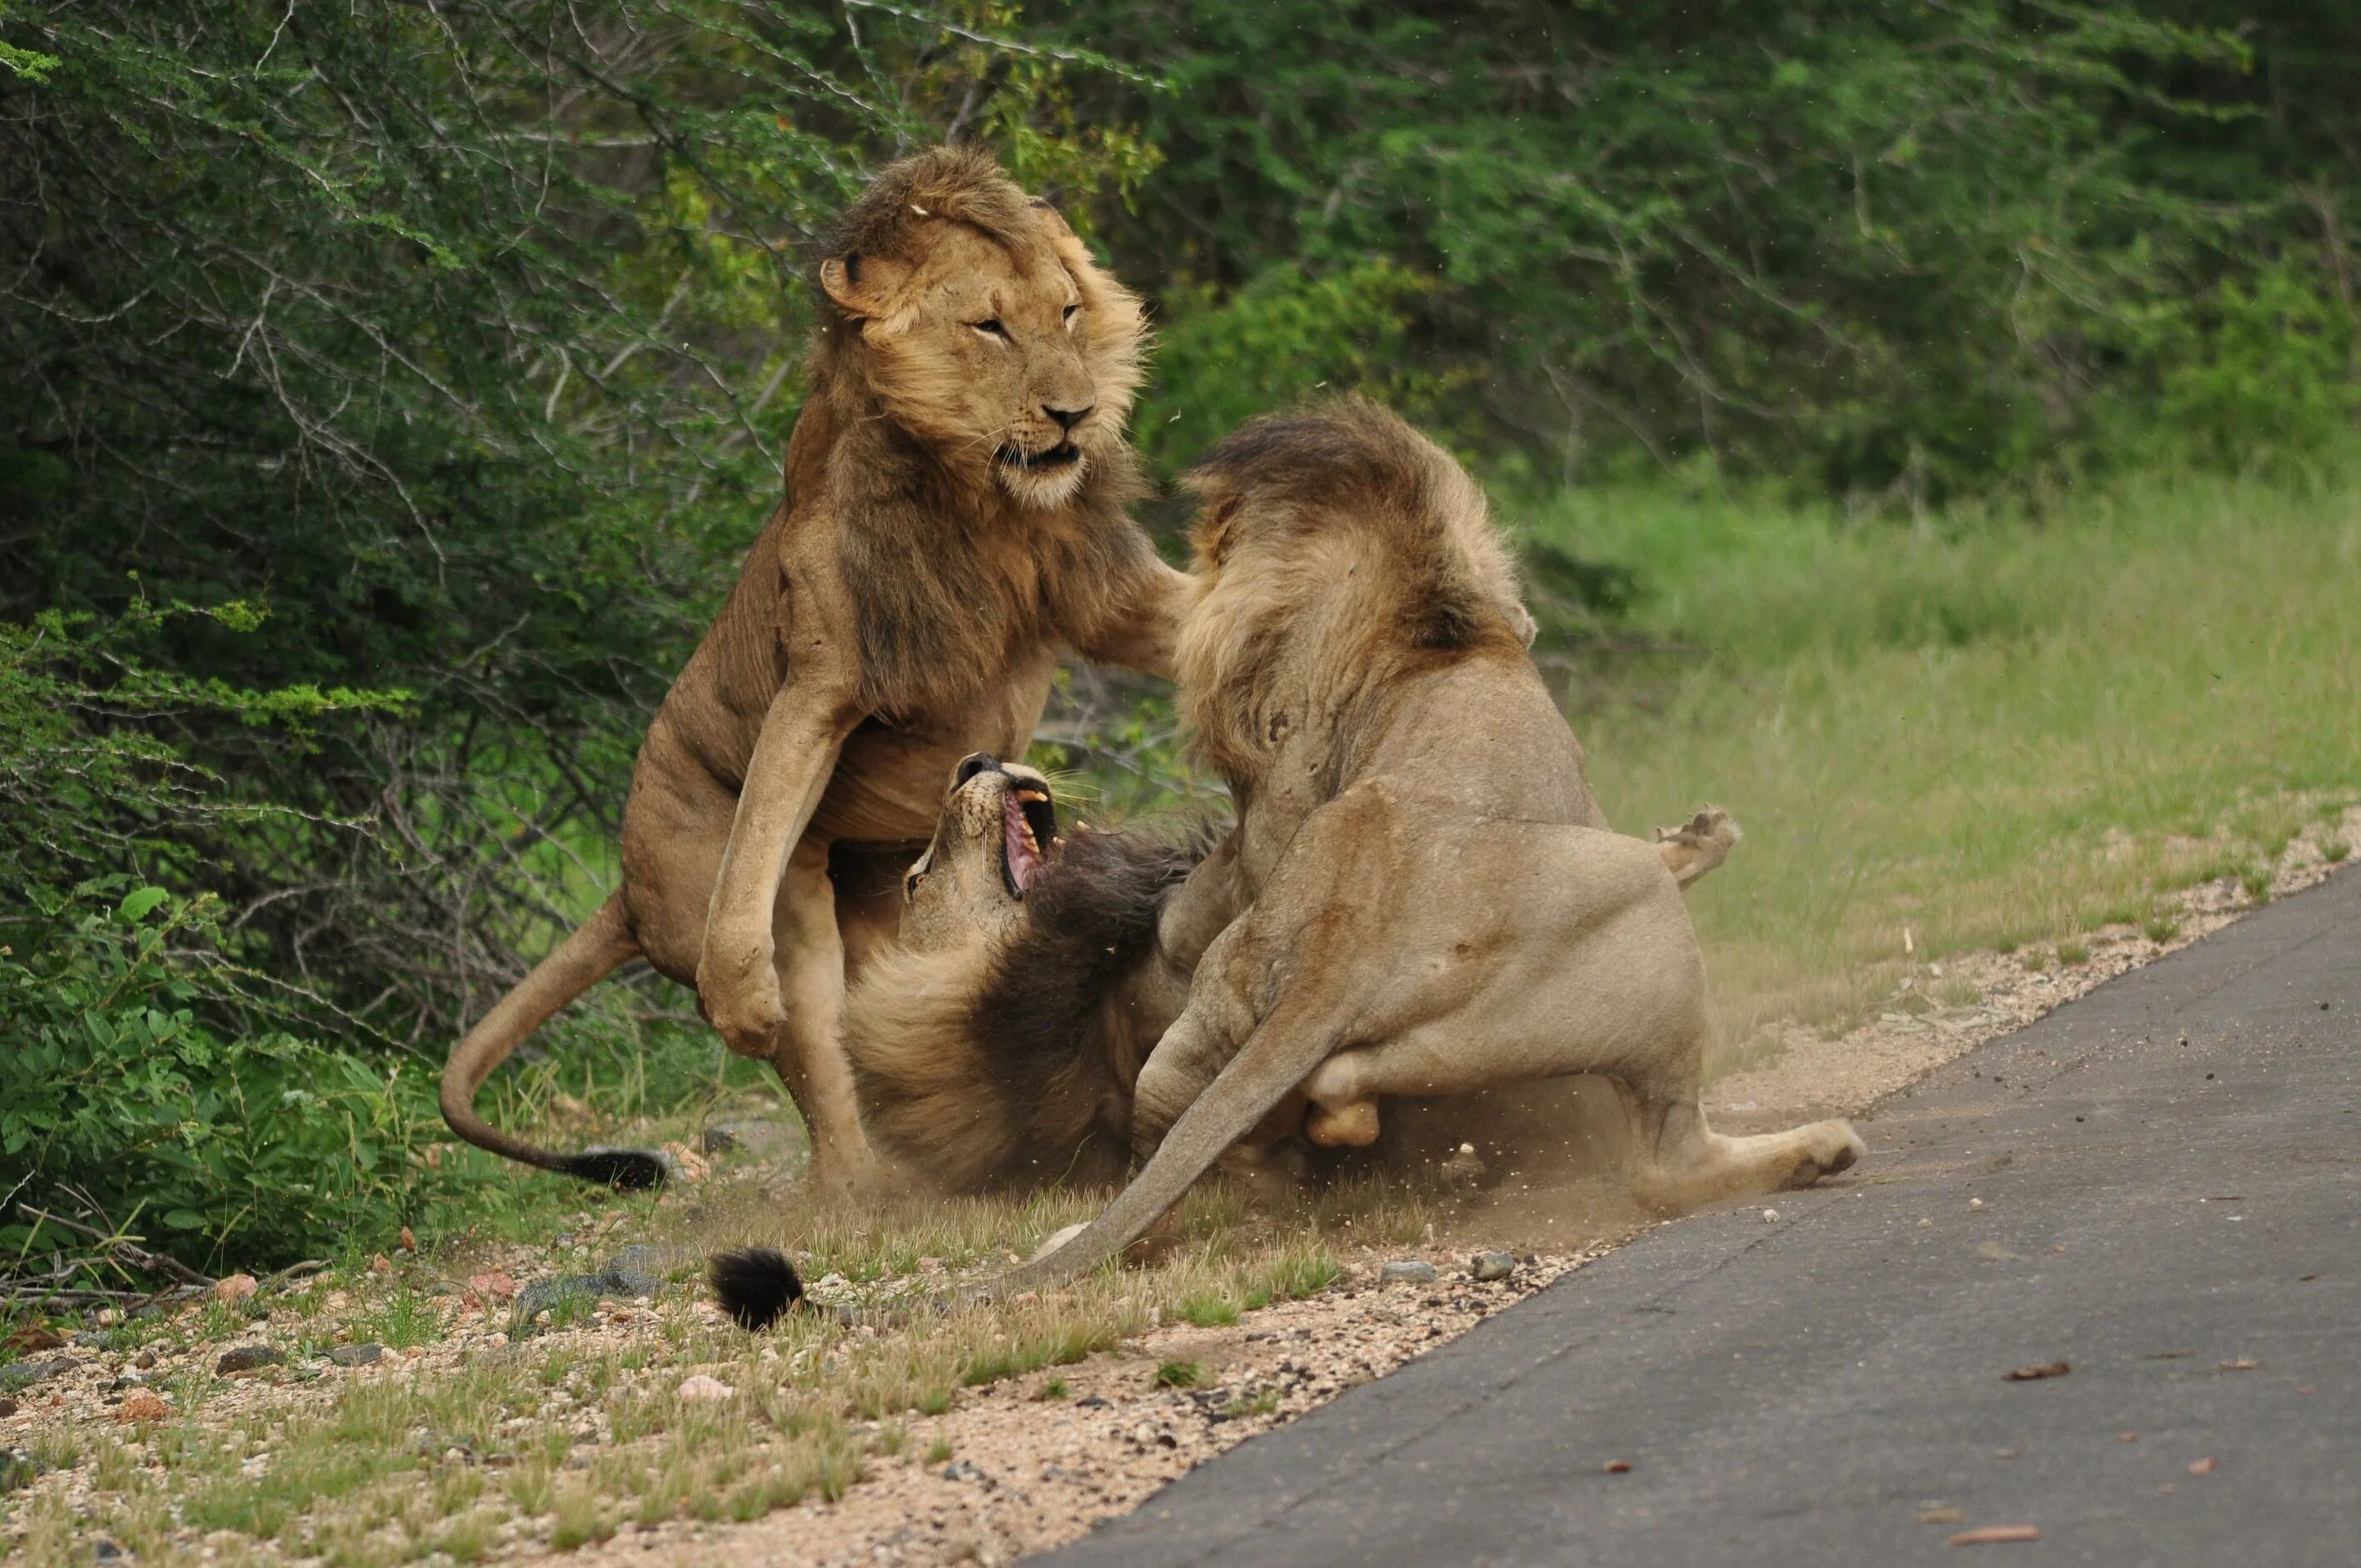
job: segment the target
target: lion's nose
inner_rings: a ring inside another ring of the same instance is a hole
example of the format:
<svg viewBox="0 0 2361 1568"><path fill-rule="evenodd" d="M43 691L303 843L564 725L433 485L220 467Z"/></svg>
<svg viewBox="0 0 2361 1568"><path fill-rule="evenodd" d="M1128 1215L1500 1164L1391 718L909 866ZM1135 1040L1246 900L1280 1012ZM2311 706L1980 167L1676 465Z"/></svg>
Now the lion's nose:
<svg viewBox="0 0 2361 1568"><path fill-rule="evenodd" d="M1058 423L1064 432L1070 433L1094 411L1094 403L1076 409L1065 409L1045 404L1042 411L1046 417Z"/></svg>
<svg viewBox="0 0 2361 1568"><path fill-rule="evenodd" d="M982 773L1002 771L1002 764L996 757L985 751L969 754L960 762L955 772L955 787L963 785Z"/></svg>

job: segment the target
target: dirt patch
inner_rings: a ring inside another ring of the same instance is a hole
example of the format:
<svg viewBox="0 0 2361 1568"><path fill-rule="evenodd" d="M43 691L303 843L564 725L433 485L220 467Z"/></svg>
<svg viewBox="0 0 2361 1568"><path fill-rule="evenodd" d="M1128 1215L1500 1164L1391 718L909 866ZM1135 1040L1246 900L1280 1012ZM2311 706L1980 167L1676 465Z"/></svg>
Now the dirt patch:
<svg viewBox="0 0 2361 1568"><path fill-rule="evenodd" d="M914 1423L908 1459L880 1464L840 1503L787 1509L742 1527L672 1524L625 1532L573 1558L587 1563L717 1564L1000 1563L1076 1539L1094 1522L1126 1512L1188 1469L1438 1346L1587 1261L1586 1256L1521 1257L1508 1279L1478 1284L1469 1277L1468 1259L1427 1252L1438 1276L1433 1283L1384 1283L1375 1258L1357 1261L1350 1277L1314 1299L1274 1305L1224 1329L1164 1326L1077 1365L1006 1381L967 1396L946 1416Z"/></svg>

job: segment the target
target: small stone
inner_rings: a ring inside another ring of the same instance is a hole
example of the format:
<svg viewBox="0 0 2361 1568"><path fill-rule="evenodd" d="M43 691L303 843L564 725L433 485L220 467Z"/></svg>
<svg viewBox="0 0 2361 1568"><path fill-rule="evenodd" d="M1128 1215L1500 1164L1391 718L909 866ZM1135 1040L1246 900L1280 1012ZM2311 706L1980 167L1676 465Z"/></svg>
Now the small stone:
<svg viewBox="0 0 2361 1568"><path fill-rule="evenodd" d="M171 1414L170 1408L159 1396L149 1390L142 1389L129 1394L117 1408L115 1420L119 1423L150 1422L166 1419Z"/></svg>
<svg viewBox="0 0 2361 1568"><path fill-rule="evenodd" d="M672 1255L668 1249L653 1245L635 1245L622 1249L607 1264L607 1271L615 1274L630 1273L655 1276L662 1276L671 1265Z"/></svg>
<svg viewBox="0 0 2361 1568"><path fill-rule="evenodd" d="M143 1348L134 1356L134 1366L140 1371L150 1370L156 1366L158 1359L152 1349Z"/></svg>
<svg viewBox="0 0 2361 1568"><path fill-rule="evenodd" d="M693 1402L707 1402L726 1401L735 1397L735 1390L729 1385L708 1375L697 1374L684 1380L676 1389L677 1398Z"/></svg>
<svg viewBox="0 0 2361 1568"><path fill-rule="evenodd" d="M1621 1459L1616 1459L1606 1462L1604 1471L1609 1474L1628 1474L1633 1469L1630 1461Z"/></svg>
<svg viewBox="0 0 2361 1568"><path fill-rule="evenodd" d="M511 1311L511 1333L517 1336L530 1332L537 1317L567 1300L593 1301L606 1292L604 1275L570 1275L537 1281L518 1291Z"/></svg>
<svg viewBox="0 0 2361 1568"><path fill-rule="evenodd" d="M125 1550L111 1540L102 1537L93 1543L93 1561L103 1563L122 1561L128 1555Z"/></svg>
<svg viewBox="0 0 2361 1568"><path fill-rule="evenodd" d="M4 1420L16 1414L18 1408L17 1402L11 1398L0 1397L0 1420Z"/></svg>
<svg viewBox="0 0 2361 1568"><path fill-rule="evenodd" d="M1985 1206L1982 1201L1977 1198L1971 1198L1969 1201L1969 1206L1971 1211L1982 1211Z"/></svg>
<svg viewBox="0 0 2361 1568"><path fill-rule="evenodd" d="M1777 1210L1771 1208L1766 1208L1762 1211L1762 1217L1766 1223L1777 1223L1781 1217Z"/></svg>
<svg viewBox="0 0 2361 1568"><path fill-rule="evenodd" d="M213 1295L215 1299L225 1303L235 1303L251 1298L258 1290L258 1281L250 1275L240 1273L220 1279L213 1286Z"/></svg>
<svg viewBox="0 0 2361 1568"><path fill-rule="evenodd" d="M265 1366L282 1364L285 1360L283 1354L269 1345L252 1344L234 1348L221 1355L216 1364L216 1374L225 1376L258 1370Z"/></svg>
<svg viewBox="0 0 2361 1568"><path fill-rule="evenodd" d="M500 1300L513 1299L519 1290L518 1283L504 1273L493 1272L475 1275L467 1280L467 1288L482 1297Z"/></svg>
<svg viewBox="0 0 2361 1568"><path fill-rule="evenodd" d="M734 1154L758 1159L775 1160L789 1158L801 1153L807 1143L800 1128L786 1123L766 1119L752 1118L724 1121L708 1125L700 1136L698 1147L707 1155Z"/></svg>
<svg viewBox="0 0 2361 1568"><path fill-rule="evenodd" d="M334 1346L325 1352L325 1358L334 1365L344 1367L356 1367L375 1365L382 1360L385 1353L383 1345L376 1341L359 1343Z"/></svg>
<svg viewBox="0 0 2361 1568"><path fill-rule="evenodd" d="M1504 1251L1492 1251L1479 1254L1473 1258L1470 1270L1471 1278L1477 1282L1492 1282L1507 1278L1512 1274L1515 1266L1514 1255Z"/></svg>
<svg viewBox="0 0 2361 1568"><path fill-rule="evenodd" d="M1423 1284L1435 1282L1439 1275L1433 1265L1420 1260L1398 1260L1386 1263L1380 1272L1380 1283L1402 1283Z"/></svg>
<svg viewBox="0 0 2361 1568"><path fill-rule="evenodd" d="M629 1268L610 1267L599 1277L604 1286L604 1293L627 1299L652 1298L663 1289L664 1282L659 1276Z"/></svg>
<svg viewBox="0 0 2361 1568"><path fill-rule="evenodd" d="M38 1361L24 1361L0 1367L0 1391L13 1392L72 1371L77 1364L68 1356Z"/></svg>
<svg viewBox="0 0 2361 1568"><path fill-rule="evenodd" d="M28 1453L14 1449L0 1451L0 1496L31 1484L39 1475L41 1467Z"/></svg>
<svg viewBox="0 0 2361 1568"><path fill-rule="evenodd" d="M962 1459L950 1462L940 1473L944 1479L958 1482L985 1482L989 1479L981 1467L970 1461Z"/></svg>
<svg viewBox="0 0 2361 1568"><path fill-rule="evenodd" d="M447 1278L437 1278L429 1286L429 1294L438 1297L452 1297L463 1295L467 1288L458 1281Z"/></svg>

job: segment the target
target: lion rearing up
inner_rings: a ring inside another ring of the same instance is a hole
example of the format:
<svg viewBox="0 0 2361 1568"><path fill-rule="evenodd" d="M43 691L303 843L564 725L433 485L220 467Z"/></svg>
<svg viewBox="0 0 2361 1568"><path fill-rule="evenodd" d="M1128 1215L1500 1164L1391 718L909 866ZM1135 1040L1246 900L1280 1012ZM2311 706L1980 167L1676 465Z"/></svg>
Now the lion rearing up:
<svg viewBox="0 0 2361 1568"><path fill-rule="evenodd" d="M1841 1121L1748 1138L1713 1133L1699 1103L1707 1023L1703 968L1678 883L1698 869L1693 851L1609 832L1587 785L1581 751L1525 652L1510 562L1474 481L1444 454L1390 414L1349 402L1313 413L1256 420L1217 446L1198 469L1197 578L1180 636L1181 692L1201 751L1226 778L1240 809L1235 872L1242 913L1197 962L1186 1008L1152 1050L1134 1089L1132 1146L1154 1153L1133 1184L1077 1238L996 1282L1018 1289L1091 1267L1134 1241L1239 1138L1290 1102L1307 1105L1304 1130L1314 1142L1357 1146L1376 1137L1381 1097L1448 1095L1581 1072L1614 1081L1634 1131L1633 1186L1642 1200L1670 1208L1814 1180L1857 1160L1864 1146Z"/></svg>
<svg viewBox="0 0 2361 1568"><path fill-rule="evenodd" d="M1123 430L1135 393L1144 329L1136 300L1104 274L1051 208L1029 199L983 155L945 148L890 167L847 214L818 277L832 310L810 354L811 392L786 452L787 497L759 535L726 606L661 706L641 750L623 818L621 887L456 1047L441 1084L444 1116L465 1139L531 1165L629 1186L661 1179L654 1157L626 1150L558 1156L492 1129L471 1108L485 1076L549 1015L634 955L697 990L701 1009L734 1051L772 1060L811 1130L815 1178L842 1182L868 1164L837 1025L848 971L894 929L900 906L893 874L934 831L943 777L970 751L1023 754L1063 650L1166 675L1184 577L1162 565L1125 510L1137 485Z"/></svg>

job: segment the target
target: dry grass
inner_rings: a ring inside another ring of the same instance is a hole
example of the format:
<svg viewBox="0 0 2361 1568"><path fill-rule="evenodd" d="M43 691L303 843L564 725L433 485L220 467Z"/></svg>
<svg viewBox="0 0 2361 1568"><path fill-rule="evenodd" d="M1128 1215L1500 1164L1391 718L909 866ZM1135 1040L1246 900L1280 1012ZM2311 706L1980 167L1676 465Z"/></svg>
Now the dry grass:
<svg viewBox="0 0 2361 1568"><path fill-rule="evenodd" d="M33 1565L86 1564L100 1536L153 1563L303 1560L363 1568L432 1559L467 1562L523 1548L566 1551L665 1520L745 1521L808 1498L840 1498L873 1465L904 1460L915 1423L950 1409L965 1389L1078 1362L1170 1317L1228 1321L1273 1301L1316 1294L1338 1275L1333 1246L1414 1240L1433 1223L1435 1201L1396 1181L1371 1180L1258 1211L1218 1185L1191 1199L1145 1266L1104 1271L1052 1295L940 1308L956 1286L995 1270L1104 1201L1104 1194L905 1205L870 1212L777 1199L756 1167L651 1201L593 1197L570 1217L576 1241L527 1254L456 1238L442 1255L404 1261L386 1276L352 1265L270 1300L264 1323L219 1305L113 1332L113 1352L158 1351L169 1420L126 1428L79 1398L44 1432L34 1457L50 1475L16 1505L10 1559ZM507 1267L522 1279L600 1264L624 1245L678 1247L666 1292L648 1304L601 1303L572 1322L507 1341L499 1304L448 1293L482 1268ZM809 1270L816 1306L760 1337L738 1331L701 1299L700 1259L710 1248L752 1241L786 1245ZM289 1364L258 1382L215 1377L211 1364L225 1345L263 1341L287 1351ZM331 1344L367 1340L389 1346L383 1366L340 1373L312 1358ZM724 1398L683 1397L690 1377L718 1381Z"/></svg>

